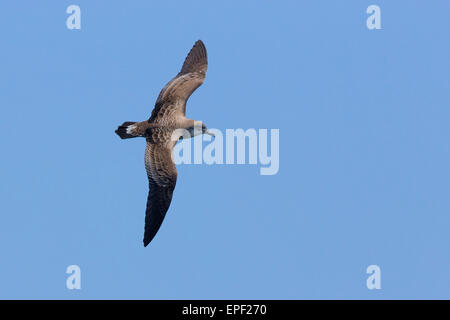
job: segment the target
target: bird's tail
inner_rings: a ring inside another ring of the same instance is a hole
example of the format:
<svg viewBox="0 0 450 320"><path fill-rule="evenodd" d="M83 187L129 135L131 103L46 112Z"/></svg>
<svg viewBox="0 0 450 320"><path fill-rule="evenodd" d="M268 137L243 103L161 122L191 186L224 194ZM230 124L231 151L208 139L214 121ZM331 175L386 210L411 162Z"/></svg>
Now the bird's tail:
<svg viewBox="0 0 450 320"><path fill-rule="evenodd" d="M117 130L115 132L121 139L125 139L139 137L140 135L136 133L136 125L134 125L138 122L124 122L123 124L119 126Z"/></svg>

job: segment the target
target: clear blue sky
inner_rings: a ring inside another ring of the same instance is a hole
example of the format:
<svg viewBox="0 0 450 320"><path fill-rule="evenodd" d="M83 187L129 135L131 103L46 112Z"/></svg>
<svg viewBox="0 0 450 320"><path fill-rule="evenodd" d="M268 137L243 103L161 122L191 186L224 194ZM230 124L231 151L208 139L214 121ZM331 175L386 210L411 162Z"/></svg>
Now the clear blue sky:
<svg viewBox="0 0 450 320"><path fill-rule="evenodd" d="M170 299L224 299L450 298L450 126L450 54L449 1L374 1L195 1L191 4L179 1L73 1L11 1L3 4L0 14L0 103L1 107L0 164L0 298L81 299L105 298ZM178 72L186 54L197 39L205 41L209 56L209 68L205 84L192 95L186 113L213 128L280 128L280 170L276 176L261 176L256 165L180 165L173 201L162 228L147 249L142 244L147 184L143 160L144 140L121 141L113 132L122 121L148 119L161 86ZM66 29L66 9L72 3L82 7L82 30ZM67 265L78 264L82 271L82 290L66 290ZM381 7L382 30L366 29L366 8L373 3ZM366 289L366 267L372 264L380 265L382 290Z"/></svg>

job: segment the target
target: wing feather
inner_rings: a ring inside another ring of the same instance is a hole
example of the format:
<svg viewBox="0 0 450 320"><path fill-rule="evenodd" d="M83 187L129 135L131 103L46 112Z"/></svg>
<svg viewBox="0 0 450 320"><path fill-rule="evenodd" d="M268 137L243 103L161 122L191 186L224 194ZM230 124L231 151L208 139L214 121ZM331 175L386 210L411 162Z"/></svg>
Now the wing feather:
<svg viewBox="0 0 450 320"><path fill-rule="evenodd" d="M156 121L167 113L165 109L169 108L179 112L184 116L185 114L186 103L191 95L204 81L208 65L206 48L204 44L201 40L198 40L188 54L178 75L167 83L165 87L161 90L151 115L150 122Z"/></svg>
<svg viewBox="0 0 450 320"><path fill-rule="evenodd" d="M164 219L170 205L177 178L177 170L171 156L172 151L170 147L160 144L153 144L147 141L145 161L146 169L149 182L149 190L147 202L145 221L144 241L144 246L148 245L156 235Z"/></svg>

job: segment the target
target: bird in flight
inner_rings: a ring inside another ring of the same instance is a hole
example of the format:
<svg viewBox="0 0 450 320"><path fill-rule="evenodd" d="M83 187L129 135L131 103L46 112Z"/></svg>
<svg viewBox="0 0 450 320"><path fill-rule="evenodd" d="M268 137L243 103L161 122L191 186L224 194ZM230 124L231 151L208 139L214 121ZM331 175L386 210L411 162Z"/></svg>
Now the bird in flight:
<svg viewBox="0 0 450 320"><path fill-rule="evenodd" d="M144 239L144 246L148 245L155 236L161 225L170 205L177 178L177 170L172 158L172 151L178 140L201 134L208 134L214 136L214 134L208 131L204 123L186 118L186 104L189 97L204 81L207 69L207 52L204 44L200 39L194 45L188 54L180 71L175 77L166 84L159 94L150 118L141 122L124 122L115 132L120 138L125 139L139 137L146 137L145 166L149 183L149 190L146 209Z"/></svg>

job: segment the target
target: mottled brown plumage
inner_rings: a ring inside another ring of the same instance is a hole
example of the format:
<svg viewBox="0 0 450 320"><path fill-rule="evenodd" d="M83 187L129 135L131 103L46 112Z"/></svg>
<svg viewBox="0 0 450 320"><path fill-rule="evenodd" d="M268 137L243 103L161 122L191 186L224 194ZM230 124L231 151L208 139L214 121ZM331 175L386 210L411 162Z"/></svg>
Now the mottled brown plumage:
<svg viewBox="0 0 450 320"><path fill-rule="evenodd" d="M145 165L149 182L149 192L147 202L144 238L144 246L147 246L154 237L159 229L172 200L172 196L177 180L177 170L172 158L172 150L179 138L186 138L176 129L187 129L193 137L196 132L210 134L202 123L199 130L193 130L197 123L193 120L185 117L186 103L190 96L204 81L207 69L207 52L203 43L200 39L195 44L187 56L181 70L175 78L168 82L159 95L149 120L140 122L124 122L115 132L123 139L138 137L146 137Z"/></svg>

